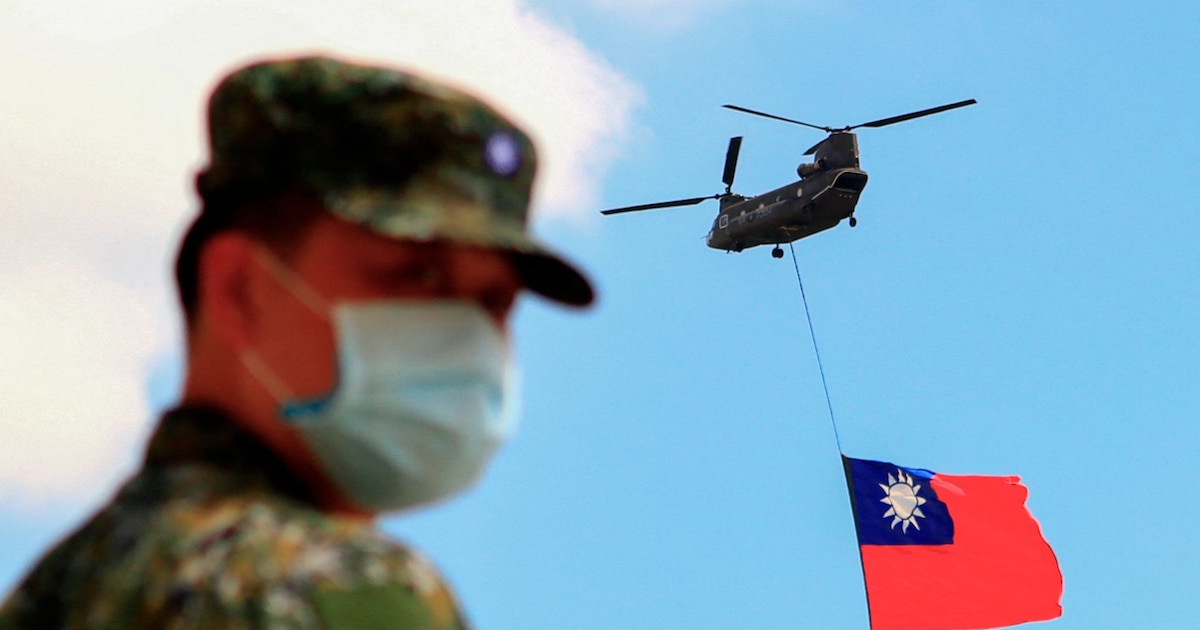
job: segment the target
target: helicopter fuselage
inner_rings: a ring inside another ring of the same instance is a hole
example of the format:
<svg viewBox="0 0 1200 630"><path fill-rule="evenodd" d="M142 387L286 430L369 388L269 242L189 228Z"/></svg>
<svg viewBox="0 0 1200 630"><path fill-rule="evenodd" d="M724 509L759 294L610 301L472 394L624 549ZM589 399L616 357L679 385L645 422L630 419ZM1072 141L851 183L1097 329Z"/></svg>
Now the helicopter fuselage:
<svg viewBox="0 0 1200 630"><path fill-rule="evenodd" d="M867 173L858 168L848 167L825 170L761 195L748 198L737 195L730 195L721 199L721 208L705 240L709 247L720 250L737 252L755 246L788 243L833 227L846 218L851 217L868 179Z"/></svg>
<svg viewBox="0 0 1200 630"><path fill-rule="evenodd" d="M620 207L601 211L604 215L693 205L712 199L720 200L720 209L705 240L712 249L738 252L750 247L773 244L772 257L781 258L784 252L779 246L831 228L848 217L851 228L858 222L853 213L869 177L860 167L857 136L851 131L860 127L877 128L975 104L974 98L837 129L812 124L734 105L723 106L733 110L826 131L829 135L806 151L805 156L814 155L813 162L799 164L796 172L801 179L761 195L747 197L733 193L732 189L742 137L730 137L722 180L726 189L720 194Z"/></svg>

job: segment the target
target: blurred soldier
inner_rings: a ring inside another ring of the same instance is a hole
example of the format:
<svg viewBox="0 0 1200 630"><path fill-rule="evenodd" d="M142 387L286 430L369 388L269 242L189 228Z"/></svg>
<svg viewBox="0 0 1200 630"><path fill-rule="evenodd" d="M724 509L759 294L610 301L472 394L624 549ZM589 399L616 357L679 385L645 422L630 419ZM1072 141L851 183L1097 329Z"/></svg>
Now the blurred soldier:
<svg viewBox="0 0 1200 630"><path fill-rule="evenodd" d="M372 517L444 499L473 484L512 428L508 321L515 298L523 287L568 305L590 304L593 292L583 275L529 236L525 226L536 157L529 137L487 105L464 93L402 71L350 64L325 57L255 63L221 81L208 104L211 162L196 178L203 208L181 244L175 271L187 324L188 370L181 406L164 415L149 444L143 467L98 514L43 558L0 608L0 628L345 628L450 629L467 625L451 593L427 559L378 533Z"/></svg>

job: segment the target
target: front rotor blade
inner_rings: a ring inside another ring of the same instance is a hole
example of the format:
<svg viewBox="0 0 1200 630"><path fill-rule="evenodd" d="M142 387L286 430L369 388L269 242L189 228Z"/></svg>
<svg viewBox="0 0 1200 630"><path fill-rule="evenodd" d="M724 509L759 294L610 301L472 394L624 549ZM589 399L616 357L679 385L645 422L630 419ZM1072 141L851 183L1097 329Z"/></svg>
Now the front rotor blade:
<svg viewBox="0 0 1200 630"><path fill-rule="evenodd" d="M727 150L722 181L726 186L727 192L731 190L735 177L738 158L743 137L739 136L731 138Z"/></svg>
<svg viewBox="0 0 1200 630"><path fill-rule="evenodd" d="M722 107L729 109L773 119L781 121L800 125L828 132L835 131L827 127L819 126L800 121L774 115L745 108L739 106L726 104Z"/></svg>
<svg viewBox="0 0 1200 630"><path fill-rule="evenodd" d="M975 104L978 102L974 99L970 99L941 106L918 111L898 116L891 117L857 125L849 128L850 129L861 127L876 128L946 111Z"/></svg>
<svg viewBox="0 0 1200 630"><path fill-rule="evenodd" d="M609 215L630 212L663 208L691 205L697 204L706 200L717 198L719 196L710 196L646 204L618 208L600 211L604 215Z"/></svg>

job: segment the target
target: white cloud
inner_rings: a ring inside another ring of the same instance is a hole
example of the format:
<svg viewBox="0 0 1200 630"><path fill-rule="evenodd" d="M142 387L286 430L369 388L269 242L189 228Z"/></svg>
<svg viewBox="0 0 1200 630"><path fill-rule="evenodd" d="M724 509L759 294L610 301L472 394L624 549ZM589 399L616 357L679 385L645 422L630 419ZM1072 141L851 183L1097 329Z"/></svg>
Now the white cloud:
<svg viewBox="0 0 1200 630"><path fill-rule="evenodd" d="M163 344L163 336L142 296L84 265L58 262L10 270L0 275L3 292L0 306L0 379L4 388L4 413L0 415L0 435L4 436L4 455L0 460L0 497L17 500L19 505L32 506L50 498L91 493L112 482L127 469L134 455L129 448L149 415L143 389L148 357Z"/></svg>
<svg viewBox="0 0 1200 630"><path fill-rule="evenodd" d="M278 52L325 51L406 65L449 78L489 98L530 128L541 148L543 169L537 192L542 217L579 220L592 215L605 169L619 151L639 96L637 88L576 40L515 0L350 0L338 3L298 0L109 0L18 0L0 5L0 71L7 82L0 103L0 321L0 396L7 404L0 426L5 455L0 461L0 499L18 497L18 504L97 496L132 459L135 438L147 425L146 370L172 346L168 266L175 241L194 205L190 178L203 159L202 111L206 93L222 73L247 60Z"/></svg>

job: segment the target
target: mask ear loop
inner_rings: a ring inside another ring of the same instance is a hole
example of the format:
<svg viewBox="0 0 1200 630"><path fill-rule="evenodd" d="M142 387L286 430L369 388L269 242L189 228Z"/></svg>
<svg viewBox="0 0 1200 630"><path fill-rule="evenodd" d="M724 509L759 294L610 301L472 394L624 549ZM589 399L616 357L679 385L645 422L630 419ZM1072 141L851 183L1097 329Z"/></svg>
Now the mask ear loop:
<svg viewBox="0 0 1200 630"><path fill-rule="evenodd" d="M239 353L242 362L250 372L275 399L278 404L294 398L291 391L271 368L266 364L255 350L245 349Z"/></svg>
<svg viewBox="0 0 1200 630"><path fill-rule="evenodd" d="M253 255L263 269L275 278L283 287L287 289L301 302L316 314L324 319L328 320L330 307L326 299L299 276L275 256L262 248L256 248Z"/></svg>
<svg viewBox="0 0 1200 630"><path fill-rule="evenodd" d="M256 248L253 255L262 268L302 303L320 317L327 320L329 307L324 297L275 256L263 248ZM245 349L238 354L242 361L250 372L284 409L284 417L288 415L286 401L294 400L296 396L271 367L264 361L259 353L252 349Z"/></svg>

